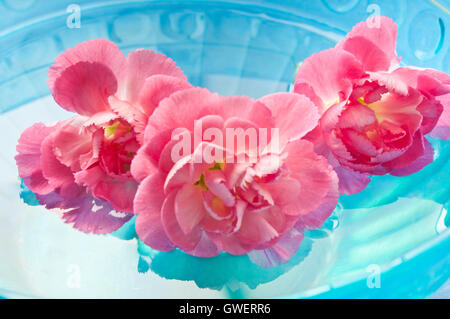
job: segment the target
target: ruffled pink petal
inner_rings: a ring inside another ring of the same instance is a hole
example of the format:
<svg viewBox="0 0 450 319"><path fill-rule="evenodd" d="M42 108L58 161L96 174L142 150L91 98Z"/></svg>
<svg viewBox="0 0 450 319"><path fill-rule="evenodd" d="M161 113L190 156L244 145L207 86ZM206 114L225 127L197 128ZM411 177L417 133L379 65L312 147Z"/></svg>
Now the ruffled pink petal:
<svg viewBox="0 0 450 319"><path fill-rule="evenodd" d="M147 245L155 249L162 251L169 251L174 249L174 246L167 236L163 227L161 217L161 211L165 197L163 191L164 177L158 173L148 177L140 184L134 200L134 209L138 217L136 221L136 231L139 238Z"/></svg>
<svg viewBox="0 0 450 319"><path fill-rule="evenodd" d="M139 49L132 52L127 56L126 99L132 103L138 101L140 93L144 85L147 78L153 75L165 75L175 77L185 81L186 79L181 69L177 67L174 61L162 54L149 50L143 49Z"/></svg>
<svg viewBox="0 0 450 319"><path fill-rule="evenodd" d="M177 77L165 75L154 75L147 78L139 94L139 103L147 116L150 116L162 100L177 91L185 89L192 88L192 85L188 83L185 79Z"/></svg>
<svg viewBox="0 0 450 319"><path fill-rule="evenodd" d="M402 154L394 159L390 161L385 162L381 165L390 171L396 169L402 168L411 164L419 158L423 156L425 153L424 139L422 134L419 130L414 135L412 143L408 149Z"/></svg>
<svg viewBox="0 0 450 319"><path fill-rule="evenodd" d="M149 120L148 124L145 131L145 141L149 141L163 132L169 131L169 138L173 129L180 128L185 128L191 131L194 129L194 120L199 119L205 115L212 115L203 109L210 106L220 105L220 97L216 94L214 94L205 89L199 88L193 88L191 89L178 91L162 101L158 107L153 113Z"/></svg>
<svg viewBox="0 0 450 319"><path fill-rule="evenodd" d="M74 177L72 172L70 168L59 161L55 153L54 144L55 137L58 133L58 130L46 138L43 142L41 146L41 162L43 175L54 188L62 187L66 187L74 183Z"/></svg>
<svg viewBox="0 0 450 319"><path fill-rule="evenodd" d="M144 142L143 146L139 149L131 164L131 172L133 176L137 181L141 181L143 179L147 176L152 174L158 167L161 153L166 145L171 139L172 131L170 130L166 130L158 133L153 138L149 139L144 138Z"/></svg>
<svg viewBox="0 0 450 319"><path fill-rule="evenodd" d="M219 115L226 120L235 117L255 123L258 128L264 128L269 129L275 127L275 124L271 112L267 106L248 97L242 96L232 96L228 97L222 97L218 103L210 110L215 114ZM208 111L210 108L208 107L204 110Z"/></svg>
<svg viewBox="0 0 450 319"><path fill-rule="evenodd" d="M332 106L321 116L320 123L321 133L320 137L326 144L328 148L339 160L344 159L350 161L354 159L352 155L348 150L346 146L341 139L336 133L335 130L339 122L341 114L343 113L346 102L342 102Z"/></svg>
<svg viewBox="0 0 450 319"><path fill-rule="evenodd" d="M232 235L225 235L220 233L210 232L209 231L208 235L221 250L225 251L230 254L235 255L242 255L248 253L251 249L251 247L242 243L236 236Z"/></svg>
<svg viewBox="0 0 450 319"><path fill-rule="evenodd" d="M133 201L138 187L138 183L134 181L116 181L112 179L104 179L98 183L92 191L94 196L97 198L108 201L117 211L130 213L134 213L133 206Z"/></svg>
<svg viewBox="0 0 450 319"><path fill-rule="evenodd" d="M424 69L409 67L401 67L393 71L391 75L396 82L401 81L405 83L409 86L413 88L418 90L424 94L429 95L436 97L450 93L450 76L443 72L437 70L429 69Z"/></svg>
<svg viewBox="0 0 450 319"><path fill-rule="evenodd" d="M338 184L339 182L337 173L332 172L332 178L329 190L327 194L323 199L320 205L313 211L305 215L301 215L297 221L296 225L301 227L303 229L314 229L322 227L323 223L328 219L336 207L340 195Z"/></svg>
<svg viewBox="0 0 450 319"><path fill-rule="evenodd" d="M175 163L178 159L173 153L174 151L174 146L181 142L180 141L176 139L172 139L165 145L160 154L158 164L160 170L167 173L171 170ZM190 139L191 138L189 135L185 135ZM191 151L190 149L188 155L190 155ZM180 157L182 157L181 154ZM192 150L192 145L191 148Z"/></svg>
<svg viewBox="0 0 450 319"><path fill-rule="evenodd" d="M367 174L360 173L351 169L342 166L338 166L334 168L338 176L339 180L339 193L348 195L355 194L363 190L367 186L371 179Z"/></svg>
<svg viewBox="0 0 450 319"><path fill-rule="evenodd" d="M55 188L53 185L49 184L48 180L44 177L42 171L41 170L37 171L36 171L31 174L24 177L23 176L23 181L28 188L33 192L39 194L47 194L53 191Z"/></svg>
<svg viewBox="0 0 450 319"><path fill-rule="evenodd" d="M72 227L86 233L103 234L110 233L118 229L131 218L132 214L120 213L116 212L108 202L96 200L92 197L86 195L85 197L71 199L66 201L63 205L64 212L62 215L62 219L67 223L72 225Z"/></svg>
<svg viewBox="0 0 450 319"><path fill-rule="evenodd" d="M133 104L121 100L114 96L110 96L108 100L110 105L111 109L123 119L133 126L133 130L136 132L138 140L142 143L144 136L145 127L147 123L148 117L140 108Z"/></svg>
<svg viewBox="0 0 450 319"><path fill-rule="evenodd" d="M283 141L288 141L301 138L313 129L318 124L319 116L316 106L307 98L305 96L293 93L276 93L264 97L258 100L265 104L271 111L274 118L274 127L278 128L280 132L279 133L280 143L283 144Z"/></svg>
<svg viewBox="0 0 450 319"><path fill-rule="evenodd" d="M53 95L56 102L63 108L69 111L75 112L81 115L91 116L96 113L110 110L108 101L108 97L114 94L117 90L117 79L111 70L103 64L95 62L79 62L66 68L54 82Z"/></svg>
<svg viewBox="0 0 450 319"><path fill-rule="evenodd" d="M108 110L106 111L99 112L89 117L82 123L83 127L90 128L104 125L112 121L119 119L120 116L112 111ZM79 120L80 119L75 120L78 122Z"/></svg>
<svg viewBox="0 0 450 319"><path fill-rule="evenodd" d="M42 123L36 123L30 127L25 130L21 135L19 139L17 144L16 149L18 153L15 158L18 166L19 172L19 176L23 178L24 177L31 174L35 171L40 169L40 165L41 145L45 138L51 134L56 128L55 126L48 126Z"/></svg>
<svg viewBox="0 0 450 319"><path fill-rule="evenodd" d="M342 136L341 138L347 147L348 150L352 152L357 154L361 154L368 157L374 157L378 155L378 151L376 147L368 137L365 133L359 132L352 129L345 129L341 131Z"/></svg>
<svg viewBox="0 0 450 319"><path fill-rule="evenodd" d="M398 176L406 176L417 172L429 164L433 162L434 157L434 153L432 148L431 145L426 138L423 139L424 147L424 154L411 163L410 165L393 169L390 173L391 175Z"/></svg>
<svg viewBox="0 0 450 319"><path fill-rule="evenodd" d="M54 126L47 126L42 123L37 123L27 129L20 135L16 149L18 153L15 158L18 169L19 175L24 181L28 188L35 193L46 194L54 190L53 186L49 184L47 179L43 175L40 161L41 157L41 145L46 138L58 127Z"/></svg>
<svg viewBox="0 0 450 319"><path fill-rule="evenodd" d="M193 132L195 120L211 115L217 115L226 120L233 117L237 117L254 123L258 127L271 129L274 125L270 111L264 104L256 102L248 97L222 97L205 89L199 88L195 88L178 91L163 100L150 118L146 129L145 136L146 142L161 132L170 129L185 128Z"/></svg>
<svg viewBox="0 0 450 319"><path fill-rule="evenodd" d="M351 105L342 112L337 123L337 127L344 129L349 128L362 129L368 125L374 124L377 120L374 111L368 107L363 105Z"/></svg>
<svg viewBox="0 0 450 319"><path fill-rule="evenodd" d="M92 137L87 133L82 131L80 127L72 125L72 122L68 122L64 125L62 125L53 138L53 149L56 156L59 161L66 166L69 167L74 171L80 169L80 156L87 153L91 150Z"/></svg>
<svg viewBox="0 0 450 319"><path fill-rule="evenodd" d="M101 234L105 234L110 233L118 229L131 218L132 214L119 213L114 210L108 202L98 200L87 194L84 188L77 186L74 183L70 196L63 195L57 192L53 192L44 195L36 194L40 204L49 209L59 208L58 212L63 220L74 228L86 233Z"/></svg>
<svg viewBox="0 0 450 319"><path fill-rule="evenodd" d="M363 78L365 75L360 64L353 55L345 51L337 49L329 49L312 55L303 62L298 70L294 88L294 92L300 94L304 94L309 97L312 95L307 91L312 89L315 95L321 99L321 105L317 105L320 113L323 113L328 107L345 99L350 95L353 81Z"/></svg>
<svg viewBox="0 0 450 319"><path fill-rule="evenodd" d="M202 232L201 238L194 249L188 252L190 254L194 256L199 257L207 258L217 256L221 251L221 250L211 239L205 232Z"/></svg>
<svg viewBox="0 0 450 319"><path fill-rule="evenodd" d="M194 165L191 156L187 156L176 162L166 177L164 188L165 192L167 193L176 188L181 187L185 184L194 184L200 177L202 171L200 167L202 165Z"/></svg>
<svg viewBox="0 0 450 319"><path fill-rule="evenodd" d="M357 24L336 47L347 51L357 57L367 71L372 71L389 70L399 64L400 60L397 56L396 50L397 26L390 17L378 16L368 20Z"/></svg>
<svg viewBox="0 0 450 319"><path fill-rule="evenodd" d="M285 206L297 201L300 196L301 188L301 184L297 179L289 178L280 178L280 179L270 183L260 184L260 187L268 191L272 198L275 205L280 206Z"/></svg>
<svg viewBox="0 0 450 319"><path fill-rule="evenodd" d="M424 99L421 103L417 108L421 115L422 115L421 130L423 134L427 134L431 132L436 126L444 110L443 106L439 100L435 99Z"/></svg>
<svg viewBox="0 0 450 319"><path fill-rule="evenodd" d="M435 127L430 134L431 136L446 140L450 139L450 94L446 94L438 98L439 102L443 105L443 111Z"/></svg>
<svg viewBox="0 0 450 319"><path fill-rule="evenodd" d="M262 216L257 213L249 212L245 212L242 219L242 224L239 230L234 235L244 244L248 245L253 246L267 242L279 236L279 234L275 228Z"/></svg>
<svg viewBox="0 0 450 319"><path fill-rule="evenodd" d="M169 239L178 247L185 251L193 251L201 239L202 235L202 231L197 227L187 234L181 229L176 217L175 212L175 199L177 194L176 190L168 194L165 199L162 209L162 221L164 229Z"/></svg>
<svg viewBox="0 0 450 319"><path fill-rule="evenodd" d="M174 204L175 214L176 218L181 229L185 234L189 234L199 223L204 216L206 212L203 205L203 201L201 193L201 188L192 184L186 184L178 191L175 200Z"/></svg>
<svg viewBox="0 0 450 319"><path fill-rule="evenodd" d="M87 169L79 171L74 174L75 182L79 185L81 185L87 187L87 189L92 190L96 187L98 183L107 178L107 176L103 169L101 168L97 165Z"/></svg>
<svg viewBox="0 0 450 319"><path fill-rule="evenodd" d="M284 162L290 173L290 177L297 179L300 183L300 193L295 204L290 204L282 208L285 213L291 215L306 214L316 209L322 202L324 198L328 193L333 181L333 177L334 173L332 168L324 157L317 155L314 151L314 147L311 142L304 140L298 140L288 144L285 150L288 155Z"/></svg>
<svg viewBox="0 0 450 319"><path fill-rule="evenodd" d="M226 185L226 181L224 176L222 172L217 170L209 170L205 175L205 183L210 192L221 199L225 206L231 207L235 205L235 198Z"/></svg>
<svg viewBox="0 0 450 319"><path fill-rule="evenodd" d="M51 91L54 91L55 82L66 69L80 62L99 63L110 69L116 79L120 80L123 76L126 69L126 59L118 47L111 41L104 39L93 39L81 43L72 48L68 49L63 53L58 56L55 60L55 64L51 66L48 72L48 83Z"/></svg>
<svg viewBox="0 0 450 319"><path fill-rule="evenodd" d="M286 234L276 243L272 247L262 250L254 250L249 252L248 255L251 261L256 264L264 268L269 268L278 266L285 263L297 252L304 237L303 232L298 229L294 228Z"/></svg>
<svg viewBox="0 0 450 319"><path fill-rule="evenodd" d="M422 116L416 108L418 107L423 100L422 96L417 90L410 88L407 95L402 95L395 93L391 93L386 95L380 100L371 104L371 107L377 115L379 122L386 120L400 127L407 126L411 135L419 128L422 121Z"/></svg>
<svg viewBox="0 0 450 319"><path fill-rule="evenodd" d="M237 117L232 117L227 119L223 125L224 127L223 140L222 145L235 155L242 154L249 154L256 156L261 153L261 152L270 140L271 136L270 130L266 130L266 142L259 138L259 132L257 124L251 121ZM239 160L237 159L232 162L239 162ZM245 138L245 136L249 136L249 138ZM230 143L230 141L234 141L234 143Z"/></svg>

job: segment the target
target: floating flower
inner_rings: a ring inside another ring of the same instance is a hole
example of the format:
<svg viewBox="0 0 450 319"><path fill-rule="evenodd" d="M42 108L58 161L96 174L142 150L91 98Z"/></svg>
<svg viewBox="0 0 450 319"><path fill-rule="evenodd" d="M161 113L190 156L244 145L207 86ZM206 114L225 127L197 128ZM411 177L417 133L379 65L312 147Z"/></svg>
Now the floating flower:
<svg viewBox="0 0 450 319"><path fill-rule="evenodd" d="M314 54L303 62L299 68L294 88L294 92L306 95L315 103L321 114L319 125L308 137L316 143L316 150L328 158L338 173L341 193L352 194L362 190L370 180L369 174L377 175L390 174L398 176L407 175L418 171L433 160L433 150L424 135L430 133L443 137L448 134L448 111L443 113L444 106L449 109L450 76L436 70L404 67L397 68L399 61L395 50L396 44L397 28L390 18L376 17L374 21L360 23L334 48Z"/></svg>
<svg viewBox="0 0 450 319"><path fill-rule="evenodd" d="M19 140L16 159L20 176L28 188L35 192L40 203L49 208L58 208L62 213L62 218L76 228L86 232L101 233L108 233L117 229L133 215L133 202L138 184L131 174L130 170L132 161L142 142L143 130L149 116L162 100L175 91L191 87L182 72L173 61L158 53L148 50L140 50L130 53L126 59L116 45L109 41L100 39L84 42L65 52L56 58L56 64L50 67L48 84L56 102L65 109L80 114L74 118L49 126L39 123L27 129Z"/></svg>
<svg viewBox="0 0 450 319"><path fill-rule="evenodd" d="M194 256L211 257L223 251L236 255L249 254L252 260L265 267L276 265L289 259L297 250L303 237L304 229L320 227L333 210L337 202L337 176L325 158L315 153L313 144L301 138L318 124L318 112L311 102L303 96L291 93L281 93L267 96L256 101L246 97L222 97L205 89L194 88L177 92L163 100L149 119L145 132L144 144L133 161L131 169L133 175L140 183L134 202L134 209L137 214L136 229L139 238L152 248L162 251L170 251L177 247Z"/></svg>

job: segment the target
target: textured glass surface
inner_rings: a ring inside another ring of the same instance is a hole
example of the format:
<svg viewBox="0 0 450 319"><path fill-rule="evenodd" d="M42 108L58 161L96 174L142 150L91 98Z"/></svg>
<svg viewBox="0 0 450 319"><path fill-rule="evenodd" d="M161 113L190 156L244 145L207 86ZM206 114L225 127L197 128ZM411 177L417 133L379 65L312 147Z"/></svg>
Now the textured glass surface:
<svg viewBox="0 0 450 319"><path fill-rule="evenodd" d="M154 49L174 59L194 85L204 86L223 95L247 95L255 97L278 91L287 91L293 79L296 64L315 52L332 47L356 23L376 13L392 17L399 26L398 49L403 64L436 68L450 73L449 1L406 0L388 1L365 0L195 1L76 1L81 7L81 28L68 28L67 21L72 13L65 10L74 1L0 0L0 124L2 131L0 143L0 295L7 297L176 297L180 298L227 297L393 297L416 298L432 296L448 298L450 270L450 238L449 223L450 143L430 139L436 154L436 161L420 172L408 177L376 176L366 190L355 196L342 196L338 207L322 229L308 232L299 251L288 264L270 269L262 269L250 263L246 256L235 257L225 254L209 259L196 258L177 251L161 254L136 241L132 221L112 236L97 236L80 233L62 222L55 214L37 206L33 194L26 191L18 178L14 160L16 141L22 131L36 121L50 122L72 116L55 104L49 94L46 79L47 69L57 55L80 42L93 38L107 38L115 42L125 54L138 48Z"/></svg>

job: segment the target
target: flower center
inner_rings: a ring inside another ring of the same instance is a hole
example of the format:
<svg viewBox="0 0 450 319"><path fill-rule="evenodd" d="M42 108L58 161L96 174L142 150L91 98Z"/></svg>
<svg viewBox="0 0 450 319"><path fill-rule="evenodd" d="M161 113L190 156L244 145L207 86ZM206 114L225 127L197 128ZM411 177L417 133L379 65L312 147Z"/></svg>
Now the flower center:
<svg viewBox="0 0 450 319"><path fill-rule="evenodd" d="M139 147L134 130L132 128L128 123L121 121L117 121L112 124L104 127L104 136L99 155L101 163L106 172L114 176L124 176L122 175L130 176L130 171L131 163Z"/></svg>

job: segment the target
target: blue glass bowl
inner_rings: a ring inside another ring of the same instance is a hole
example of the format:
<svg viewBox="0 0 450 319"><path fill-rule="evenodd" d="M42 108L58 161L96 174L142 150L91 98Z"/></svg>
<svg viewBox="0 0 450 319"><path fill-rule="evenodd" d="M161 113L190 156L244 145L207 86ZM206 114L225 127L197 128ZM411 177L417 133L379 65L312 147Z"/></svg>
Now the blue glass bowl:
<svg viewBox="0 0 450 319"><path fill-rule="evenodd" d="M34 195L26 191L18 178L14 160L16 142L22 130L37 121L50 122L71 116L52 101L46 82L46 72L55 57L66 49L90 38L107 38L116 42L125 54L138 48L154 49L174 59L194 85L204 86L223 95L246 95L257 97L273 92L289 90L297 63L315 52L332 47L356 23L374 14L391 16L399 26L398 49L403 64L436 68L450 73L449 2L443 0L383 1L379 0L255 1L250 0L230 1L93 1L77 0L81 9L80 29L73 18L78 9L71 1L16 0L0 0L0 124L2 129L0 160L0 297L175 297L179 298L228 297L283 297L400 298L449 297L450 247L449 215L450 143L430 139L436 154L435 162L416 174L401 178L388 176L376 177L366 190L355 196L341 196L339 206L321 229L308 232L299 251L288 264L268 270L252 265L246 256L237 257L225 254L209 259L195 258L179 251L160 253L135 240L133 220L112 236L97 236L80 233L63 223L55 214L40 207L25 204L35 204Z"/></svg>

